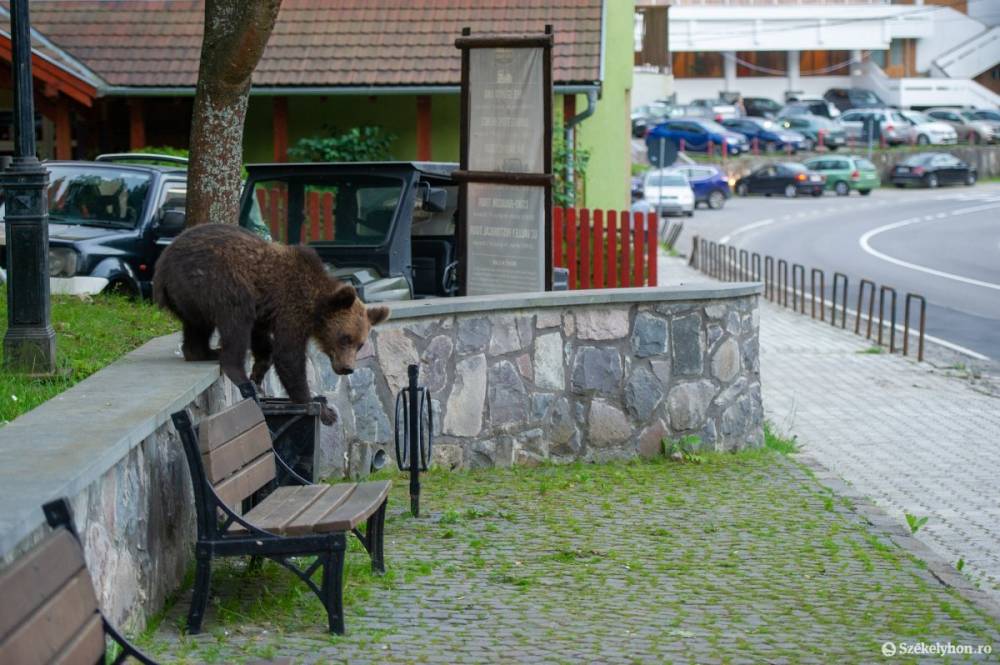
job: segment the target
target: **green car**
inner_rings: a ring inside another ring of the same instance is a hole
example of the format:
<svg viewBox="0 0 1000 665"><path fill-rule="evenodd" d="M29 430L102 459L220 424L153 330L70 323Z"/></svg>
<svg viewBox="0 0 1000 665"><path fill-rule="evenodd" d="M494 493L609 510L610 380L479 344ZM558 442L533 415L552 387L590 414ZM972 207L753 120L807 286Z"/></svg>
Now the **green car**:
<svg viewBox="0 0 1000 665"><path fill-rule="evenodd" d="M819 172L826 177L826 189L834 191L838 196L848 196L851 190L856 190L862 195L869 195L872 190L880 186L880 178L878 170L872 162L864 158L853 156L817 156L803 163L808 169Z"/></svg>

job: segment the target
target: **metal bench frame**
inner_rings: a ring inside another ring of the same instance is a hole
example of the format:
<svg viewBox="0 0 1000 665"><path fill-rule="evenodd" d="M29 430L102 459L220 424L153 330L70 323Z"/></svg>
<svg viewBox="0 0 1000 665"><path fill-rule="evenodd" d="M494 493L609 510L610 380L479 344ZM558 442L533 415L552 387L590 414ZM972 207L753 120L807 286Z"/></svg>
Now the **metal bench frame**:
<svg viewBox="0 0 1000 665"><path fill-rule="evenodd" d="M338 532L297 536L284 536L266 531L248 522L235 512L218 496L204 469L196 431L188 409L172 415L173 423L181 437L191 474L197 515L196 570L191 606L188 616L187 627L189 633L199 633L209 599L212 559L218 557L244 556L269 558L293 572L316 594L326 610L330 632L344 634L343 595L343 577L346 542L345 532ZM365 534L353 529L371 557L373 570L384 573L383 544L385 501L369 518ZM300 556L317 556L316 560L306 568L300 567L291 558ZM322 581L318 586L311 578L322 567ZM229 532L230 527L235 523L242 525L246 532ZM276 452L271 449L279 465L287 467ZM306 482L294 475L300 483ZM221 511L223 518L221 524L219 517Z"/></svg>

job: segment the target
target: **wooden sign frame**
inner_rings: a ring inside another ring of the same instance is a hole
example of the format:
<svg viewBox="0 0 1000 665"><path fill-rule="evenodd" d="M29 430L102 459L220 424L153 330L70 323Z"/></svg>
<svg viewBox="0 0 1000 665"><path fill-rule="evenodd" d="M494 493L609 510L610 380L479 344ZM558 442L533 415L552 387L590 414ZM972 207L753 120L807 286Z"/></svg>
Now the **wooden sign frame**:
<svg viewBox="0 0 1000 665"><path fill-rule="evenodd" d="M543 35L471 36L471 28L463 28L461 37L455 39L455 46L461 50L461 101L460 168L452 174L459 183L458 255L462 257L458 276L462 295L467 294L469 270L469 183L476 183L540 187L544 187L543 244L542 270L544 291L552 290L552 188L554 180L552 166L552 115L553 105L552 50L554 39L551 25L546 25ZM530 48L542 50L543 146L543 173L469 170L471 126L470 69L470 50L479 48L504 49Z"/></svg>

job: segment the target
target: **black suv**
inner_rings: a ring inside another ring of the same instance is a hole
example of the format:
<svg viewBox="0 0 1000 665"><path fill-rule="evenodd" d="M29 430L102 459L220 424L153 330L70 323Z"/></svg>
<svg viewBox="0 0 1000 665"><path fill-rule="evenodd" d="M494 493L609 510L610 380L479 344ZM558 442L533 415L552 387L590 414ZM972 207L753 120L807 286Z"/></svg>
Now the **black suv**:
<svg viewBox="0 0 1000 665"><path fill-rule="evenodd" d="M49 161L44 164L49 172L49 266L51 291L55 294L94 294L108 290L149 298L154 265L162 249L184 228L186 196L186 159L165 156L137 154L100 155L95 161ZM3 242L1 261L6 269L6 238L0 238Z"/></svg>
<svg viewBox="0 0 1000 665"><path fill-rule="evenodd" d="M451 175L459 166L453 163L409 162L361 162L357 163L247 164L248 177L242 195L240 225L267 239L288 244L301 244L313 247L335 276L354 285L365 302L381 302L460 295L458 276L459 237L458 218L458 185Z"/></svg>

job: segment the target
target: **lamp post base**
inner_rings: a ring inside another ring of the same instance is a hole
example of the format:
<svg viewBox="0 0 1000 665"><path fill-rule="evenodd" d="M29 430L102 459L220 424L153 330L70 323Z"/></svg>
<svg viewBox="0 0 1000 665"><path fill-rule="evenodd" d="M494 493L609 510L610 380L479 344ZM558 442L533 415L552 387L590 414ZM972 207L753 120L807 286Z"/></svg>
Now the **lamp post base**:
<svg viewBox="0 0 1000 665"><path fill-rule="evenodd" d="M9 328L4 338L4 354L3 365L6 370L28 375L42 377L54 375L56 371L56 356L55 333L51 326L38 327L32 326Z"/></svg>

